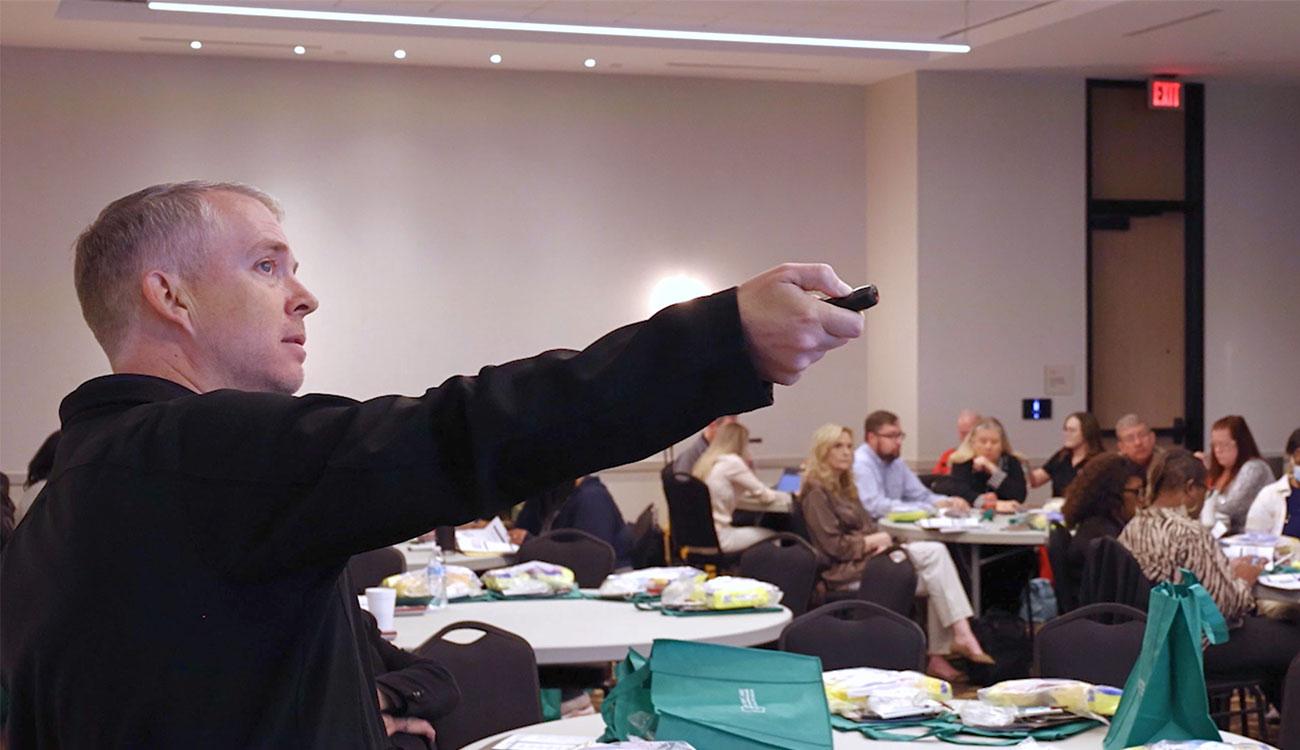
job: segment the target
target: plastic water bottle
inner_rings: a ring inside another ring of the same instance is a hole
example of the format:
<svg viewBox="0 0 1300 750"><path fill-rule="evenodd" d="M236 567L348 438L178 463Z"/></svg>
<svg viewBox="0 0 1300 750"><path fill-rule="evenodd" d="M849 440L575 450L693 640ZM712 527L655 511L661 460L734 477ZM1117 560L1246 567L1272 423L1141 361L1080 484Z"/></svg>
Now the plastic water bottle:
<svg viewBox="0 0 1300 750"><path fill-rule="evenodd" d="M441 548L435 543L431 551L429 560L426 567L426 584L429 592L432 596L428 604L428 610L436 610L447 606L448 601L445 577L445 566L443 554Z"/></svg>

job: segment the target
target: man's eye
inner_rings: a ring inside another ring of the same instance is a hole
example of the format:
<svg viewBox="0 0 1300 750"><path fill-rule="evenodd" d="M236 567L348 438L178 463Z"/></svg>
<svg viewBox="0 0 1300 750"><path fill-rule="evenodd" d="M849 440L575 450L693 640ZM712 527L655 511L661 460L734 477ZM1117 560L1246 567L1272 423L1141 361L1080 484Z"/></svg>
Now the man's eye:
<svg viewBox="0 0 1300 750"><path fill-rule="evenodd" d="M257 265L258 270L266 273L270 273L274 271L274 263L269 260L262 260Z"/></svg>

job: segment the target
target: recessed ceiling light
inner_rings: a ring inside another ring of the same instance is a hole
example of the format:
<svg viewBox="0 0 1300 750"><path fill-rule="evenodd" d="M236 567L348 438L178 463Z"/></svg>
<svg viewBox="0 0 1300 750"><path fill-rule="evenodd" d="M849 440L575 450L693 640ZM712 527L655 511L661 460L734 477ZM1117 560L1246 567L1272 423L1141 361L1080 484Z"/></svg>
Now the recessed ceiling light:
<svg viewBox="0 0 1300 750"><path fill-rule="evenodd" d="M396 49L393 54L395 58L400 59L404 59L406 56L406 51L402 49Z"/></svg>
<svg viewBox="0 0 1300 750"><path fill-rule="evenodd" d="M370 23L495 30L697 41L904 51L963 53L971 51L968 45L769 35L581 25L499 21L470 19L279 8L150 1L146 4L150 10L361 23Z"/></svg>
<svg viewBox="0 0 1300 750"><path fill-rule="evenodd" d="M202 45L201 41L195 40L190 43L191 49L197 50L201 49L203 45Z"/></svg>
<svg viewBox="0 0 1300 750"><path fill-rule="evenodd" d="M298 55L302 55L306 53L306 49L303 45L298 45L293 48L293 52Z"/></svg>
<svg viewBox="0 0 1300 750"><path fill-rule="evenodd" d="M502 55L493 53L489 58L489 61L493 64L500 64L502 61Z"/></svg>
<svg viewBox="0 0 1300 750"><path fill-rule="evenodd" d="M596 66L596 60L593 58L589 58L584 61L584 66L588 68L592 68Z"/></svg>

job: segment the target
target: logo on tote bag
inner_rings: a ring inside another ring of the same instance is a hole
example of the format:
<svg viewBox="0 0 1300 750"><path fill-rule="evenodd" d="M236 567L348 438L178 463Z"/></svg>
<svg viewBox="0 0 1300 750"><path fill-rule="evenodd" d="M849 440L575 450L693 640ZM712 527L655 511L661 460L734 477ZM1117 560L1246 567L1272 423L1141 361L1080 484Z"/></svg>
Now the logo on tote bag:
<svg viewBox="0 0 1300 750"><path fill-rule="evenodd" d="M766 708L757 704L754 689L738 689L741 705L741 711L747 713L766 713Z"/></svg>

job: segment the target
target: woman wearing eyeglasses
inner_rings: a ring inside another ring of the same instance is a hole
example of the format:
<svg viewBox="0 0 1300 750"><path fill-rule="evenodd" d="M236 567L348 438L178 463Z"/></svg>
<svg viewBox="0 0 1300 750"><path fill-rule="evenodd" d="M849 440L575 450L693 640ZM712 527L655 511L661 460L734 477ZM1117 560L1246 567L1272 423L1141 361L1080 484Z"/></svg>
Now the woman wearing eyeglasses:
<svg viewBox="0 0 1300 750"><path fill-rule="evenodd" d="M1062 571L1071 592L1079 589L1087 553L1091 541L1103 537L1117 538L1126 524L1136 511L1144 485L1143 471L1136 463L1119 454L1102 454L1091 459L1084 465L1065 491L1065 502L1062 508L1065 526L1074 533L1066 557L1067 570Z"/></svg>
<svg viewBox="0 0 1300 750"><path fill-rule="evenodd" d="M1210 528L1215 538L1238 533L1244 529L1246 517L1255 498L1263 487L1273 481L1272 471L1262 458L1245 419L1237 415L1229 415L1215 422L1211 430L1211 443L1207 466L1210 491L1200 515L1201 523Z"/></svg>

